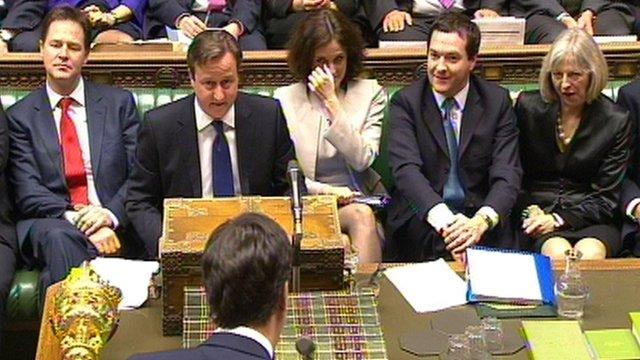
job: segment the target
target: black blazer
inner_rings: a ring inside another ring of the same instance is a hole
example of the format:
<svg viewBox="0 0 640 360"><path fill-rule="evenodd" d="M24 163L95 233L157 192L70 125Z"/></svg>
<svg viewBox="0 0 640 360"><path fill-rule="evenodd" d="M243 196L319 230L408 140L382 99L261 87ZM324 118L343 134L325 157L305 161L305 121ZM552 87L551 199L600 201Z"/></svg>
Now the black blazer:
<svg viewBox="0 0 640 360"><path fill-rule="evenodd" d="M395 183L389 215L389 227L392 232L402 226L414 216L426 222L426 215L433 206L442 202L442 192L448 177L450 164L441 113L437 105L427 78L422 77L396 94L391 101L391 127L389 143L390 163ZM514 114L509 95L505 89L472 75L470 79L470 87L463 114L459 150L459 170L461 179L466 188L466 208L475 210L486 205L492 207L504 221L515 203L520 185L522 173L518 153L517 133Z"/></svg>
<svg viewBox="0 0 640 360"><path fill-rule="evenodd" d="M12 213L12 203L6 179L6 172L9 155L9 136L7 119L4 111L0 103L0 241L10 246L15 252L17 249L17 243ZM4 311L2 308L0 311Z"/></svg>
<svg viewBox="0 0 640 360"><path fill-rule="evenodd" d="M521 92L516 105L516 111L520 133L520 152L524 173L522 206L537 204L546 211L551 211L560 215L570 228L575 230L596 224L612 224L629 156L629 140L630 124L627 114L619 109L609 98L601 95L589 105L568 149L563 155L560 151L556 141L557 121L559 113L559 102L545 103L538 91Z"/></svg>
<svg viewBox="0 0 640 360"><path fill-rule="evenodd" d="M640 157L638 153L637 141L640 137L639 133L640 129L638 122L640 119L640 80L636 80L624 86L619 89L617 101L628 113L629 119L631 124L630 141L632 151L631 154L626 178L620 196L619 207L625 218L627 218L625 213L627 205L635 198L640 198ZM626 221L622 229L623 237L626 237L629 233L637 231L638 225L634 222Z"/></svg>
<svg viewBox="0 0 640 360"><path fill-rule="evenodd" d="M164 26L175 27L175 22L180 15L186 13L191 13L192 0L149 0L144 27L145 38L150 39L166 36L166 32ZM262 8L261 0L230 0L231 8L230 20L234 20L239 21L243 25L245 33L252 33L256 27L261 26L260 19Z"/></svg>
<svg viewBox="0 0 640 360"><path fill-rule="evenodd" d="M205 342L195 348L153 353L132 356L129 360L204 360L208 359L259 360L272 360L266 349L253 339L231 333L222 333L215 333Z"/></svg>
<svg viewBox="0 0 640 360"><path fill-rule="evenodd" d="M2 28L24 31L27 30L31 30L38 26L46 14L47 8L47 0L7 0L6 2L8 10L7 16L2 22Z"/></svg>
<svg viewBox="0 0 640 360"><path fill-rule="evenodd" d="M202 192L198 146L194 104L195 94L145 113L138 137L138 145L133 172L129 180L128 197L126 205L127 213L138 233L143 238L150 256L157 256L157 246L162 227L163 199L168 198L202 198ZM242 195L283 196L289 189L286 171L288 162L295 158L295 152L280 105L276 100L262 96L239 93L235 105L236 143Z"/></svg>

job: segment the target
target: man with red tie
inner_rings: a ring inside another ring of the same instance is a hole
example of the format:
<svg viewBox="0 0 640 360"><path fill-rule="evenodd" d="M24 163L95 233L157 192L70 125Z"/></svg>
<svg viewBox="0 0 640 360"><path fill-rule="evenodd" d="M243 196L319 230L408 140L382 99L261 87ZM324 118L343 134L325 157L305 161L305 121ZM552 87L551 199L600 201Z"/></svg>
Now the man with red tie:
<svg viewBox="0 0 640 360"><path fill-rule="evenodd" d="M15 198L18 238L21 251L28 265L41 268L41 295L48 285L64 278L71 268L98 255L116 253L120 248L119 236L127 224L124 208L125 182L132 166L139 120L132 94L127 91L86 81L80 74L89 54L90 28L86 18L79 10L68 7L55 8L45 19L41 44L41 51L46 72L46 86L36 90L7 110L11 138L9 178Z"/></svg>

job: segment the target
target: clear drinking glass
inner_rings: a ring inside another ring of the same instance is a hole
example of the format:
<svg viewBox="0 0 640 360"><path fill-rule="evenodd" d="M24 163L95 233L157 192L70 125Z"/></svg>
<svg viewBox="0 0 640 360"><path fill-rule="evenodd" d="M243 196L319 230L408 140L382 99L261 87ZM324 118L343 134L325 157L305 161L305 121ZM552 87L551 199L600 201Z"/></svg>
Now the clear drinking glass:
<svg viewBox="0 0 640 360"><path fill-rule="evenodd" d="M589 289L581 274L579 267L579 261L582 255L579 251L571 249L565 252L566 264L564 273L559 276L556 282L555 288L555 292L557 304L557 311L560 316L573 319L581 319L584 313L584 307L589 294Z"/></svg>
<svg viewBox="0 0 640 360"><path fill-rule="evenodd" d="M451 334L448 338L448 347L445 352L441 354L440 358L444 360L470 360L469 342L466 334Z"/></svg>
<svg viewBox="0 0 640 360"><path fill-rule="evenodd" d="M488 351L486 342L485 333L482 325L470 325L466 327L465 334L467 337L469 345L469 352L470 356L469 359L474 360L484 360L491 359L491 355Z"/></svg>

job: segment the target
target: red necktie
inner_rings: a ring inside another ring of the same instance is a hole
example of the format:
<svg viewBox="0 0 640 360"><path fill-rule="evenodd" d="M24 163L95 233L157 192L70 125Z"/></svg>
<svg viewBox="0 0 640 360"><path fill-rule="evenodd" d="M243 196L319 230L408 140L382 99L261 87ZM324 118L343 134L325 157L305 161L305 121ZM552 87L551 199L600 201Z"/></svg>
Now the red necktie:
<svg viewBox="0 0 640 360"><path fill-rule="evenodd" d="M72 120L69 114L70 105L73 103L73 99L69 97L65 97L60 100L59 106L63 109L60 123L61 143L63 154L65 178L73 205L80 204L89 204L88 195L87 179L80 144L75 125Z"/></svg>
<svg viewBox="0 0 640 360"><path fill-rule="evenodd" d="M208 10L211 11L219 12L223 10L225 8L226 4L226 0L208 0Z"/></svg>

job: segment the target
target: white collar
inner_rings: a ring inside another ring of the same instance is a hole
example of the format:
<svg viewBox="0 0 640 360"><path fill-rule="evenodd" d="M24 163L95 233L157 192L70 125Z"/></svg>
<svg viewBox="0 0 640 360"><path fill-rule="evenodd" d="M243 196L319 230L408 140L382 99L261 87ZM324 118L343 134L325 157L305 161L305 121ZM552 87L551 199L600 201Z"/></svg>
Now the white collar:
<svg viewBox="0 0 640 360"><path fill-rule="evenodd" d="M463 112L465 105L466 101L469 90L469 80L466 84L454 97L456 101L458 109ZM447 99L443 94L436 92L438 91L433 91L434 97L439 109L442 109L443 102Z"/></svg>
<svg viewBox="0 0 640 360"><path fill-rule="evenodd" d="M244 326L240 326L232 329L217 328L214 332L223 332L230 333L246 337L251 339L259 343L262 347L266 349L271 359L273 359L274 355L274 351L273 346L271 343L263 334L252 328Z"/></svg>
<svg viewBox="0 0 640 360"><path fill-rule="evenodd" d="M49 82L46 83L46 92L52 109L55 109L58 105L60 100L64 97L68 97L72 98L75 102L81 106L85 106L85 101L84 82L81 76L75 89L67 96L59 94L51 87Z"/></svg>
<svg viewBox="0 0 640 360"><path fill-rule="evenodd" d="M203 110L198 102L197 97L194 97L194 103L196 123L196 127L198 132L202 131L204 129L212 123L215 120L210 116ZM226 113L225 113L221 119L222 122L231 128L235 128L235 104L233 104Z"/></svg>

